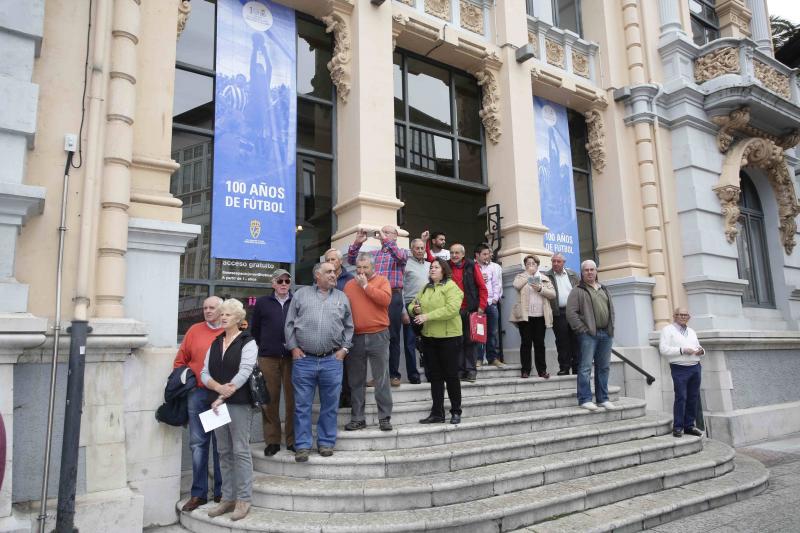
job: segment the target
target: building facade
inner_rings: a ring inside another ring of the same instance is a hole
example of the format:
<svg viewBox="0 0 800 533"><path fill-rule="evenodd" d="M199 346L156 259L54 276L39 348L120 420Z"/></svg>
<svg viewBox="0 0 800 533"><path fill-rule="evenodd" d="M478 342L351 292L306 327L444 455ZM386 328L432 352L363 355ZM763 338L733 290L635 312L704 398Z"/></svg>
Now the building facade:
<svg viewBox="0 0 800 533"><path fill-rule="evenodd" d="M508 285L502 307L507 317L515 299L510 284L526 254L552 255L543 218L540 156L550 149L537 142L534 96L565 108L568 132L559 159L571 170L568 209L575 216L578 259L594 258L618 309L615 347L656 377L654 385L618 361L612 374L627 396L644 397L652 410L669 411L673 399L668 368L653 345L676 305L687 305L707 354L703 370L703 405L711 437L737 445L800 430L800 391L791 378L800 374L800 255L797 251L796 145L800 142L800 89L797 72L773 59L766 0L281 0L296 12L296 253L291 267L299 284L310 283L310 269L329 246L346 249L358 229L398 223L403 239L436 229L469 248L491 236ZM84 531L128 531L174 522L181 481L182 432L154 421L180 334L201 316L201 301L210 294L239 298L249 305L269 290L269 272L279 265L253 261L245 270L210 255L216 102L222 97L235 107L247 94L215 85L217 2L205 0L0 1L0 95L0 152L5 163L0 178L0 408L7 434L5 475L0 492L0 531L29 530L37 516L47 422L47 397L57 315L61 321L50 496L57 492L70 321L89 320L78 476L77 525ZM61 202L66 201L63 276L57 284ZM515 360L516 331L503 324L506 360ZM68 164L64 134L77 134L80 148Z"/></svg>

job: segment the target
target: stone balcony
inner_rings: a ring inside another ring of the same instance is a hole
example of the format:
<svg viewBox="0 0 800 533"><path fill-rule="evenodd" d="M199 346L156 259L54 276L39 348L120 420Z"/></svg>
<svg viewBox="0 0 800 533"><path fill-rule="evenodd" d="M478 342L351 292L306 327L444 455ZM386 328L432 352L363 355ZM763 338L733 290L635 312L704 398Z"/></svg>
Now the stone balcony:
<svg viewBox="0 0 800 533"><path fill-rule="evenodd" d="M599 67L598 62L598 45L583 39L572 31L561 29L533 16L528 16L528 39L533 46L536 59L541 63L555 67L575 76L590 81L593 85L597 85Z"/></svg>
<svg viewBox="0 0 800 533"><path fill-rule="evenodd" d="M488 0L395 0L395 2L407 5L426 15L448 23L475 34L488 38L493 31L490 24L491 18L492 1Z"/></svg>

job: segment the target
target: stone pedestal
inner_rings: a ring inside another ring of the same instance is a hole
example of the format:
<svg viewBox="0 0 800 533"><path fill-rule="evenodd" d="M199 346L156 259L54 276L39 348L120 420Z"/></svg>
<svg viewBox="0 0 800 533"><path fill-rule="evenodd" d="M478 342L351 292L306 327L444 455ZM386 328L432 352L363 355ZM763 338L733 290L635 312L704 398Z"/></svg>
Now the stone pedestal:
<svg viewBox="0 0 800 533"><path fill-rule="evenodd" d="M628 277L601 281L607 288L612 296L615 314L614 333L614 346L647 346L649 342L649 332L653 330L653 308L651 302L652 291L655 284L655 279L647 277Z"/></svg>

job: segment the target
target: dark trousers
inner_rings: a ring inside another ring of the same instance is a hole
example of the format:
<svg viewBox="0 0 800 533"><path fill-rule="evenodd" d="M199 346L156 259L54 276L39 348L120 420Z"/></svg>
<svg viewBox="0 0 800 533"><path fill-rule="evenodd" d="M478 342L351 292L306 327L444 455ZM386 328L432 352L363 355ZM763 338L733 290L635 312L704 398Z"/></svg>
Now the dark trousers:
<svg viewBox="0 0 800 533"><path fill-rule="evenodd" d="M390 325L389 326L390 339L389 348L389 372L390 378L400 378L399 366L400 356L400 345L402 330L402 318L403 302L402 291L392 289L392 298L388 309Z"/></svg>
<svg viewBox="0 0 800 533"><path fill-rule="evenodd" d="M416 335L413 326L410 324L403 324L404 347L406 367L406 377L410 383L418 383L420 380L420 375L417 367L416 344Z"/></svg>
<svg viewBox="0 0 800 533"><path fill-rule="evenodd" d="M561 308L559 315L553 317L553 329L558 355L559 371L571 371L575 374L577 374L580 357L580 349L577 337L567 321L565 308Z"/></svg>
<svg viewBox="0 0 800 533"><path fill-rule="evenodd" d="M699 398L701 379L701 366L699 363L689 366L674 364L670 364L671 371L674 389L673 424L673 429L684 429L694 426L695 422Z"/></svg>
<svg viewBox="0 0 800 533"><path fill-rule="evenodd" d="M444 396L445 384L451 405L450 414L461 414L461 389L459 377L459 357L461 345L461 337L437 338L423 337L423 349L426 361L426 373L431 385L432 406L431 414L437 416L444 416Z"/></svg>
<svg viewBox="0 0 800 533"><path fill-rule="evenodd" d="M476 355L478 344L471 341L470 336L470 323L469 318L470 312L463 309L460 311L462 322L462 337L460 361L460 370L465 376L471 373L476 373Z"/></svg>
<svg viewBox="0 0 800 533"><path fill-rule="evenodd" d="M533 345L535 357L535 364L537 373L542 374L546 372L545 346L544 341L546 329L544 317L529 317L527 322L519 322L518 325L521 337L520 352L521 372L531 374L531 349Z"/></svg>

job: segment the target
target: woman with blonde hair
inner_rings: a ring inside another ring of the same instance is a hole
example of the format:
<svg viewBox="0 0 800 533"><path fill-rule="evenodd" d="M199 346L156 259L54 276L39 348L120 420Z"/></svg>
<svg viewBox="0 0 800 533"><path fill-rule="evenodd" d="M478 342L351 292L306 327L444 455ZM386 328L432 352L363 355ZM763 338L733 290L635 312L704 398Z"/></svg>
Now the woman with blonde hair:
<svg viewBox="0 0 800 533"><path fill-rule="evenodd" d="M534 255L529 255L524 258L523 263L525 270L516 276L513 282L513 286L518 292L518 300L512 310L511 322L516 324L519 330L521 339L520 349L521 373L521 378L529 378L531 371L531 348L533 344L536 370L539 377L547 379L551 376L547 373L544 341L546 328L552 328L553 322L552 310L549 301L556 297L555 289L551 280L539 271L540 259Z"/></svg>
<svg viewBox="0 0 800 533"><path fill-rule="evenodd" d="M208 512L209 517L215 517L232 511L231 520L240 520L249 513L252 490L253 467L250 448L251 420L254 411L247 383L256 363L258 350L256 343L248 331L240 331L240 325L247 315L240 300L227 299L220 306L220 322L224 331L212 343L207 353L200 378L210 393L218 395L211 405L215 412L223 403L227 404L231 422L214 430L217 441L222 477L222 501Z"/></svg>

